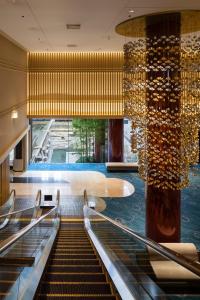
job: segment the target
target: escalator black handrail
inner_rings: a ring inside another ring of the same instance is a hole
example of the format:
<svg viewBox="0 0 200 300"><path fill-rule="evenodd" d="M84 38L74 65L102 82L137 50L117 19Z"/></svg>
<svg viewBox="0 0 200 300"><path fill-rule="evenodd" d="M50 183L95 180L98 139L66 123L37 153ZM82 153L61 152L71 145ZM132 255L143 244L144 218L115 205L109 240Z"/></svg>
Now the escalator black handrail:
<svg viewBox="0 0 200 300"><path fill-rule="evenodd" d="M58 213L60 202L60 191L58 190L57 189L56 206L49 211L48 212L37 219L32 221L32 222L20 230L19 229L18 233L14 234L13 235L2 242L0 244L0 254L21 238L27 233L31 230L37 225L44 219L54 211L56 211L55 219L58 218Z"/></svg>
<svg viewBox="0 0 200 300"><path fill-rule="evenodd" d="M8 213L3 215L0 215L0 218L3 218L11 216L17 214L27 211L31 209L33 209L40 206L41 202L41 190L39 190L37 194L35 203L36 203L35 205L27 208L11 212ZM15 192L15 196L16 198L16 194ZM39 196L39 201L38 199ZM13 191L15 191L14 189Z"/></svg>
<svg viewBox="0 0 200 300"><path fill-rule="evenodd" d="M165 258L170 259L190 271L199 276L200 276L200 263L191 260L183 255L176 252L156 242L137 233L133 230L124 225L121 224L95 210L91 208L85 204L85 207L90 210L93 214L97 215L106 220L115 226L126 232L138 240L142 242L146 245L153 249L157 252L162 256L167 257ZM84 203L88 203L88 201L85 197L87 197L87 194L84 190ZM84 218L86 218L85 216L84 214Z"/></svg>

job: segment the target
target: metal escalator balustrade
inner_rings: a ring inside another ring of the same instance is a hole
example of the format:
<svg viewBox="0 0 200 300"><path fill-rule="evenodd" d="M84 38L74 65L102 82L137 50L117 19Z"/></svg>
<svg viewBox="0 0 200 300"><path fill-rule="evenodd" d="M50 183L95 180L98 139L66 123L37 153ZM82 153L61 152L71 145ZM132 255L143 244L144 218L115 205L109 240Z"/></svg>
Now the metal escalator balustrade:
<svg viewBox="0 0 200 300"><path fill-rule="evenodd" d="M31 222L26 226L10 237L7 240L0 243L0 299L9 299L13 300L18 299L33 299L34 295L36 289L47 260L59 226L59 219L60 221L59 210L60 194L58 190L57 195L57 204L58 205Z"/></svg>
<svg viewBox="0 0 200 300"><path fill-rule="evenodd" d="M84 218L85 226L90 237L110 275L115 284L118 291L122 299L127 300L137 299L141 300L146 299L200 299L200 263L192 260L137 233L125 226L88 207L87 194L85 190L84 195ZM152 260L152 253L157 256L157 261ZM157 268L157 273L155 273L155 265ZM180 273L183 278L180 278Z"/></svg>

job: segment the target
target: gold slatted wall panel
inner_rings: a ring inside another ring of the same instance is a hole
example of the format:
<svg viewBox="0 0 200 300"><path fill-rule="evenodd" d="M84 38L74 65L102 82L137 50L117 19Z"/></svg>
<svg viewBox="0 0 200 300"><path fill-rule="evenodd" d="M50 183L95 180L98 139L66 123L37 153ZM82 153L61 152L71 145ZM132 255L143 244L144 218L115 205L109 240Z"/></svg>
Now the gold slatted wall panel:
<svg viewBox="0 0 200 300"><path fill-rule="evenodd" d="M66 116L71 117L75 116L82 117L105 117L119 118L123 116L123 99L122 92L123 70L124 59L122 52L112 52L98 53L93 52L89 53L30 53L29 56L28 113L28 117L62 117Z"/></svg>

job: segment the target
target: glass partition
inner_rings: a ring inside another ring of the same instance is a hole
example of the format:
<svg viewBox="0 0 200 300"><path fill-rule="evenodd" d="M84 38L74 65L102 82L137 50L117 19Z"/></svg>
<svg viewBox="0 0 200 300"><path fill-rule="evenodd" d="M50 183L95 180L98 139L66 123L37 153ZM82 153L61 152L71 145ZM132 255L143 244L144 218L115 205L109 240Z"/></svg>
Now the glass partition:
<svg viewBox="0 0 200 300"><path fill-rule="evenodd" d="M131 299L198 299L197 294L200 298L200 277L162 254L155 251L152 247L147 245L144 241L138 239L132 234L108 221L103 215L97 213L92 209L84 206L85 225L88 232L110 274L111 278L115 280L117 286L117 278L121 278L132 297ZM178 252L186 255L185 257L193 261L198 261L198 254L195 248L190 244L183 244L173 245L171 249ZM181 256L177 254L177 258ZM200 275L200 267L198 271ZM122 294L125 290L123 288ZM127 297L121 297L124 299Z"/></svg>
<svg viewBox="0 0 200 300"><path fill-rule="evenodd" d="M27 209L14 214L7 217L1 217L0 220L1 227L0 228L0 242L6 239L12 235L16 233L21 229L28 225L34 218L35 215L36 217L36 213L37 207L33 207L28 209Z"/></svg>
<svg viewBox="0 0 200 300"><path fill-rule="evenodd" d="M45 265L59 226L59 211L58 207L56 208L39 223L35 226L12 245L0 254L0 283L0 299L7 299L11 300L22 299L32 299L34 295L34 292L37 287Z"/></svg>

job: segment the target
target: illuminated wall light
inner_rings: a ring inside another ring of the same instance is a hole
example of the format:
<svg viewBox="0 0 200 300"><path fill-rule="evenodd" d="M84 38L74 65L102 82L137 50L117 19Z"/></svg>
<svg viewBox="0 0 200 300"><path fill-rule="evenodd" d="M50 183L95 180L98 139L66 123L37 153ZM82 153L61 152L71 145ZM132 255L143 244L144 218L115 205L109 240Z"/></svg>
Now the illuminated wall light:
<svg viewBox="0 0 200 300"><path fill-rule="evenodd" d="M124 58L122 52L114 52L108 53L104 52L80 53L75 52L57 53L44 53L29 53L29 77L28 106L28 117L55 116L59 117L68 116L119 117L123 117L123 106L122 83Z"/></svg>
<svg viewBox="0 0 200 300"><path fill-rule="evenodd" d="M11 118L13 119L17 119L18 117L18 111L17 110L13 110L11 113Z"/></svg>

